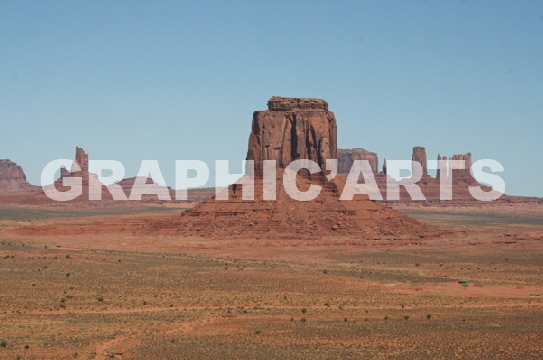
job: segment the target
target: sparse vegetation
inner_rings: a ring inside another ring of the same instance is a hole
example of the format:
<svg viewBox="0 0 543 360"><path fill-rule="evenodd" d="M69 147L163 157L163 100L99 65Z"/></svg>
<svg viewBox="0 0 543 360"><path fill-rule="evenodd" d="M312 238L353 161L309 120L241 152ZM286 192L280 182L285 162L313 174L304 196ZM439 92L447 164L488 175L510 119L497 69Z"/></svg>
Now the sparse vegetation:
<svg viewBox="0 0 543 360"><path fill-rule="evenodd" d="M66 257L66 248L60 243L48 249L30 242L24 247L17 243L0 248L3 265L0 270L2 296L2 336L8 337L3 350L12 360L20 351L24 358L47 352L59 357L94 359L97 345L105 346L113 357L120 341L135 344L130 350L135 359L172 358L182 354L188 358L216 358L225 353L232 354L232 358L293 358L296 353L301 358L335 357L348 358L375 358L387 351L409 352L402 344L414 344L430 358L451 358L452 349L468 342L483 347L488 358L536 358L538 349L530 334L538 333L543 314L536 305L542 302L539 289L540 253L532 241L524 240L531 245L530 252L522 252L523 242L508 249L506 254L493 244L486 253L483 245L470 247L470 252L441 252L435 247L428 251L423 242L413 254L413 244L387 244L386 248L354 247L341 251L311 247L312 256L327 256L326 265L304 260L304 248L290 247L288 260L219 259L213 249L198 249L198 255L131 251L70 249L70 254L77 262L54 260ZM529 300L524 297L499 298L488 296L496 285L509 288L511 292L535 294ZM468 278L474 284L466 292L456 281ZM376 345L372 347L340 344L353 344L353 338ZM248 248L246 257L262 258L257 249ZM383 339L391 336L400 339L393 347ZM323 276L325 266L331 266L327 270L331 277ZM424 264L422 272L412 264ZM244 271L220 271L227 267ZM302 258L293 260L292 251ZM59 316L67 321L57 322Z"/></svg>

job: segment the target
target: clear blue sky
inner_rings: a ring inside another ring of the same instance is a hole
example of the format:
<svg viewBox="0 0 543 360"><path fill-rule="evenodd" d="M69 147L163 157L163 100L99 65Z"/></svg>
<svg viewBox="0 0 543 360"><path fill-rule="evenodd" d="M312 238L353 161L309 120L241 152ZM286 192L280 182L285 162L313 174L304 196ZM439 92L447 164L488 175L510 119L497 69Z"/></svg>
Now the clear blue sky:
<svg viewBox="0 0 543 360"><path fill-rule="evenodd" d="M42 167L55 158L73 158L76 146L84 147L93 159L115 159L124 162L128 176L134 176L142 159L158 159L168 184L174 185L174 159L199 159L211 162L215 159L244 160L253 110L265 109L271 95L326 98L338 121L339 147L363 147L391 159L410 159L412 146L426 146L428 158L471 151L474 159L491 158L503 163L507 194L543 196L542 140L543 130L543 1L452 1L146 1L0 1L0 158L9 158L23 166L31 183L38 184Z"/></svg>

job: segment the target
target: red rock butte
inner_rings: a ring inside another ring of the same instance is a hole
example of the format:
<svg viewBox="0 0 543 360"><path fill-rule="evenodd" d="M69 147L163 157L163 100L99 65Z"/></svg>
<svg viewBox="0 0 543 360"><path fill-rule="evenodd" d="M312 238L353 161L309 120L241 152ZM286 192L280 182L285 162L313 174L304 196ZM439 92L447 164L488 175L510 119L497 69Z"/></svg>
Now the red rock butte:
<svg viewBox="0 0 543 360"><path fill-rule="evenodd" d="M250 135L247 156L246 160L254 160L256 178L262 176L262 166L264 160L276 160L278 169L283 169L296 159L309 159L314 161L323 169L327 159L337 159L337 135L336 120L334 114L328 111L328 105L326 101L318 99L283 98L275 96L268 101L268 111L257 111L253 112L252 130Z"/></svg>
<svg viewBox="0 0 543 360"><path fill-rule="evenodd" d="M36 193L40 192L40 188L32 185L27 182L26 176L21 166L18 165L14 162L8 159L0 159L0 193L12 194L27 193Z"/></svg>
<svg viewBox="0 0 543 360"><path fill-rule="evenodd" d="M282 98L273 96L268 103L268 110L254 112L246 160L255 160L254 200L243 200L242 195L243 184L234 184L228 187L228 200L218 200L214 198L180 214L176 219L155 220L143 227L143 232L175 233L187 236L224 237L251 237L308 238L355 235L360 238L416 238L429 235L433 232L429 227L386 206L369 200L366 195L356 195L352 201L339 201L345 182L338 175L329 182L325 173L309 174L297 174L297 185L300 191L306 191L311 184L323 186L318 197L311 201L297 201L291 198L284 188L281 171L276 171L276 200L263 200L262 160L276 160L278 170L285 168L292 160L309 159L315 161L323 168L326 159L335 159L337 155L337 132L335 115L329 111L326 101L319 99Z"/></svg>

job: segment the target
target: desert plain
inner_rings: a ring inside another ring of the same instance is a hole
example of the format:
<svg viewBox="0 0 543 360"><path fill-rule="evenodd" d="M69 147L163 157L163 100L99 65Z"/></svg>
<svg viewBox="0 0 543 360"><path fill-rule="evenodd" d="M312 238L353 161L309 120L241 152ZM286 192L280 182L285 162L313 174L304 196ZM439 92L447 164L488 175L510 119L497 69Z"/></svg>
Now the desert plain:
<svg viewBox="0 0 543 360"><path fill-rule="evenodd" d="M110 231L126 223L133 228L150 219L178 216L190 204L87 207L1 206L0 216L0 358L5 359L238 359L328 359L332 358L353 359L421 359L535 359L543 357L543 205L530 203L468 206L395 206L399 210L441 231L440 237L411 239L391 236L363 240L354 236L301 237L284 239L273 237L186 237Z"/></svg>

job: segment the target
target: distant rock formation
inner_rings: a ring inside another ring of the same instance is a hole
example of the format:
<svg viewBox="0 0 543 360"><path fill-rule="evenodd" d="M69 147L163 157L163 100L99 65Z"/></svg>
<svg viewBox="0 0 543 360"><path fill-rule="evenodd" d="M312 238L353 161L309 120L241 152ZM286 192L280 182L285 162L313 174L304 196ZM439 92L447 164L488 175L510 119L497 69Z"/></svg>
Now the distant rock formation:
<svg viewBox="0 0 543 360"><path fill-rule="evenodd" d="M29 184L26 178L23 168L12 161L8 159L0 159L0 193L26 194L37 193L41 191L40 187Z"/></svg>
<svg viewBox="0 0 543 360"><path fill-rule="evenodd" d="M424 177L428 176L427 165L426 149L423 147L418 146L413 148L412 159L412 161L417 162L422 166L422 177Z"/></svg>
<svg viewBox="0 0 543 360"><path fill-rule="evenodd" d="M75 158L70 171L65 168L60 168L60 178L53 184L45 187L45 193L51 193L55 191L64 192L70 191L72 188L68 186L64 186L64 179L69 178L81 178L82 188L82 193L74 199L68 201L74 201L81 202L97 200L112 200L112 197L106 186L101 183L97 174L91 173L89 171L89 157L83 148L76 147Z"/></svg>
<svg viewBox="0 0 543 360"><path fill-rule="evenodd" d="M268 102L268 110L253 112L252 129L250 136L247 156L247 160L255 160L255 176L261 176L263 160L276 160L278 169L283 169L293 161L299 159L307 159L315 161L321 168L325 167L326 159L337 159L337 137L336 120L334 114L328 111L328 104L323 99L308 99L286 98L274 96Z"/></svg>
<svg viewBox="0 0 543 360"><path fill-rule="evenodd" d="M124 194L125 194L128 199L132 193L141 194L141 201L152 202L161 201L158 194L168 194L169 199L175 199L175 191L169 187L158 184L152 178L138 177L132 177L130 178L126 178L108 187L111 189L115 186L120 186Z"/></svg>
<svg viewBox="0 0 543 360"><path fill-rule="evenodd" d="M469 193L468 186L481 186L484 191L491 191L489 187L478 183L471 173L472 159L471 153L453 155L449 159L445 156L438 155L437 159L438 167L435 178L428 174L428 164L426 150L424 147L417 146L413 148L412 157L412 161L420 163L422 170L422 174L421 179L417 182L427 202L440 202L440 180L442 176L451 177L453 200L454 203L469 203L478 201ZM346 178L354 160L369 160L374 176L380 192L385 200L387 199L387 182L394 182L396 181L387 175L387 168L386 159L384 160L382 173L374 167L377 162L377 154L363 149L360 151L353 151L359 149L338 149L338 173ZM455 169L452 171L448 168L449 160L460 160L465 162L465 169ZM410 195L406 191L403 187L400 190L400 202L408 203L413 201ZM512 197L505 196L500 200L505 201L511 201ZM440 161L446 165L443 169L439 168ZM365 179L361 178L358 182L363 183ZM451 200L444 200L445 203L451 203ZM414 174L414 167L412 171Z"/></svg>
<svg viewBox="0 0 543 360"><path fill-rule="evenodd" d="M378 173L378 157L376 153L368 151L363 148L354 148L352 149L338 149L338 172L341 174L348 174L355 159L356 160L368 160L372 170L374 173ZM384 166L386 167L386 162Z"/></svg>
<svg viewBox="0 0 543 360"><path fill-rule="evenodd" d="M465 167L466 168L462 169L454 170L453 178L453 182L457 183L463 183L472 185L477 183L471 172L472 162L472 156L469 152L465 154L457 154L452 156L449 160L455 160L464 161Z"/></svg>
<svg viewBox="0 0 543 360"><path fill-rule="evenodd" d="M76 153L74 163L75 166L76 163L78 167L79 165L80 170L79 171L86 172L89 170L88 155L83 148L76 147ZM74 168L71 172L75 172L77 171L74 166Z"/></svg>

